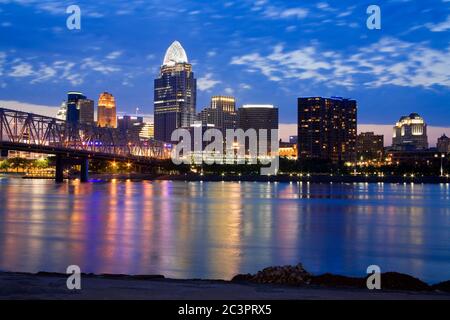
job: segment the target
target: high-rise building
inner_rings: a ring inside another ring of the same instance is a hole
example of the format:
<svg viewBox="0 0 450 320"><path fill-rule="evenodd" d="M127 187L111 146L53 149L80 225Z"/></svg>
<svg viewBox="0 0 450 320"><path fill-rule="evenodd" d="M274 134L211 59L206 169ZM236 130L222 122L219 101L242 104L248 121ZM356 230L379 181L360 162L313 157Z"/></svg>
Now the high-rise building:
<svg viewBox="0 0 450 320"><path fill-rule="evenodd" d="M93 125L94 123L94 101L90 99L79 99L77 103L77 107L79 111L79 123L87 124L89 125Z"/></svg>
<svg viewBox="0 0 450 320"><path fill-rule="evenodd" d="M66 118L67 122L74 124L78 124L80 119L80 112L78 102L79 100L86 99L86 96L79 92L71 91L72 92L68 92L67 107L67 116Z"/></svg>
<svg viewBox="0 0 450 320"><path fill-rule="evenodd" d="M138 137L144 125L143 117L139 116L135 116L125 115L117 118L117 128L121 131L129 135L136 137Z"/></svg>
<svg viewBox="0 0 450 320"><path fill-rule="evenodd" d="M393 128L393 132L392 149L398 151L416 151L428 149L427 126L422 117L416 113L412 113L408 116L402 116Z"/></svg>
<svg viewBox="0 0 450 320"><path fill-rule="evenodd" d="M358 161L380 161L383 159L384 151L384 135L375 135L374 132L362 132L357 137L357 142L356 146L357 158Z"/></svg>
<svg viewBox="0 0 450 320"><path fill-rule="evenodd" d="M357 113L357 104L355 100L347 99L336 97L329 98L317 97L298 98L298 153L299 159L319 159L330 160L335 163L342 162L352 162L356 160Z"/></svg>
<svg viewBox="0 0 450 320"><path fill-rule="evenodd" d="M98 110L97 123L99 127L104 127L117 128L116 105L115 99L113 95L107 92L103 92L100 96L98 102Z"/></svg>
<svg viewBox="0 0 450 320"><path fill-rule="evenodd" d="M172 132L176 129L182 127L189 128L196 118L196 81L192 69L192 65L188 63L188 59L185 51L178 41L174 41L167 50L161 67L159 76L154 82L154 115L155 139L161 141L170 142Z"/></svg>
<svg viewBox="0 0 450 320"><path fill-rule="evenodd" d="M57 112L56 117L57 119L65 121L67 120L67 102L65 101L64 100L61 104L61 105Z"/></svg>
<svg viewBox="0 0 450 320"><path fill-rule="evenodd" d="M238 109L238 115L239 123L238 127L246 131L250 129L255 129L258 134L258 141L261 141L263 139L267 141L267 150L269 154L273 152L271 145L271 141L272 137L271 130L274 129L278 129L278 109L272 105L244 105ZM259 129L267 129L267 136L263 137L259 135ZM247 151L248 146L246 146Z"/></svg>
<svg viewBox="0 0 450 320"><path fill-rule="evenodd" d="M235 129L237 126L237 116L235 98L227 96L213 96L209 107L204 109L199 113L198 118L204 125L213 124L215 128L219 129L225 134L227 129Z"/></svg>
<svg viewBox="0 0 450 320"><path fill-rule="evenodd" d="M439 152L444 153L450 153L450 138L443 134L437 141L437 148Z"/></svg>

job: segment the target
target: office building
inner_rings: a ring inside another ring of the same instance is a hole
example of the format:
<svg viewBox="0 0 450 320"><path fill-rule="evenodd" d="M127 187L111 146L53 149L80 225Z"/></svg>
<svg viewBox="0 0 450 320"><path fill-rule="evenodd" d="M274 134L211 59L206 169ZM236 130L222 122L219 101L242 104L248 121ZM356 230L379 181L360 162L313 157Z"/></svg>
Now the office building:
<svg viewBox="0 0 450 320"><path fill-rule="evenodd" d="M56 117L57 119L65 121L67 120L67 102L65 101L64 100L61 104L61 105L57 112Z"/></svg>
<svg viewBox="0 0 450 320"><path fill-rule="evenodd" d="M67 106L66 121L73 124L78 124L80 119L80 112L78 102L79 100L86 99L86 95L85 97L81 92L70 91L72 92L68 92Z"/></svg>
<svg viewBox="0 0 450 320"><path fill-rule="evenodd" d="M250 129L255 129L258 134L258 149L259 147L259 141L266 140L267 144L267 150L268 154L273 154L274 152L278 152L278 150L272 150L271 141L272 137L271 130L274 129L278 130L278 109L272 105L244 105L238 109L238 127L246 131ZM267 129L267 134L265 137L259 135L259 129ZM248 145L246 145L246 150L248 149Z"/></svg>
<svg viewBox="0 0 450 320"><path fill-rule="evenodd" d="M138 137L139 137L141 131L144 125L143 117L139 116L135 116L126 115L118 117L117 122L117 128L124 133L128 134L129 136Z"/></svg>
<svg viewBox="0 0 450 320"><path fill-rule="evenodd" d="M90 125L94 125L94 101L90 99L79 99L77 102L77 107L79 111L79 123Z"/></svg>
<svg viewBox="0 0 450 320"><path fill-rule="evenodd" d="M174 130L181 127L189 128L196 118L196 81L192 69L192 65L188 63L188 59L185 50L178 41L174 41L167 50L164 59L163 64L160 69L160 73L158 78L154 80L154 121L155 139L160 141L171 142L171 135Z"/></svg>
<svg viewBox="0 0 450 320"><path fill-rule="evenodd" d="M437 141L437 150L442 153L450 153L450 138L443 134Z"/></svg>
<svg viewBox="0 0 450 320"><path fill-rule="evenodd" d="M346 162L354 162L356 159L357 116L357 104L355 100L341 98L339 97L326 98L320 97L307 97L298 99L298 153L299 159L320 159L332 161L333 163Z"/></svg>
<svg viewBox="0 0 450 320"><path fill-rule="evenodd" d="M408 116L401 117L394 127L393 131L392 150L399 151L415 151L426 150L428 147L427 126L424 120L421 116L416 113L412 113Z"/></svg>
<svg viewBox="0 0 450 320"><path fill-rule="evenodd" d="M103 92L100 96L98 102L98 108L97 125L100 127L104 127L117 128L116 106L116 102L114 96L107 92Z"/></svg>
<svg viewBox="0 0 450 320"><path fill-rule="evenodd" d="M297 145L296 143L280 142L279 145L279 157L286 158L292 160L293 160L297 159L298 155L297 149Z"/></svg>
<svg viewBox="0 0 450 320"><path fill-rule="evenodd" d="M237 126L237 120L236 103L234 97L224 96L213 96L209 107L204 109L199 113L198 118L204 125L213 124L215 128L220 129L224 135L227 129L235 129Z"/></svg>
<svg viewBox="0 0 450 320"><path fill-rule="evenodd" d="M374 132L362 132L357 137L357 142L356 146L357 158L358 161L373 162L378 162L383 160L384 150L384 135L375 135Z"/></svg>
<svg viewBox="0 0 450 320"><path fill-rule="evenodd" d="M139 134L140 138L147 139L154 139L154 124L149 122L144 122L144 124Z"/></svg>
<svg viewBox="0 0 450 320"><path fill-rule="evenodd" d="M294 144L296 144L297 146L298 141L298 137L296 136L289 136L289 143Z"/></svg>

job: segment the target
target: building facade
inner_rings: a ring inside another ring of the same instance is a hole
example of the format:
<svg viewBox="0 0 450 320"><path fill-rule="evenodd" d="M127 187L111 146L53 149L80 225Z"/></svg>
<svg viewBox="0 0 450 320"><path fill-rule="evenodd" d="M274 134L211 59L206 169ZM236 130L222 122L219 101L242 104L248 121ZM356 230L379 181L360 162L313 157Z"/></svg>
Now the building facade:
<svg viewBox="0 0 450 320"><path fill-rule="evenodd" d="M78 100L77 105L79 112L79 123L91 125L94 125L94 101L90 99L82 99Z"/></svg>
<svg viewBox="0 0 450 320"><path fill-rule="evenodd" d="M450 153L450 138L443 134L437 141L437 148L439 152L444 153Z"/></svg>
<svg viewBox="0 0 450 320"><path fill-rule="evenodd" d="M125 133L134 137L139 137L141 131L144 126L144 124L143 117L139 116L135 116L125 115L117 118L117 128L121 131Z"/></svg>
<svg viewBox="0 0 450 320"><path fill-rule="evenodd" d="M357 140L356 148L357 156L357 161L374 162L379 162L383 160L384 154L384 135L375 135L374 132L363 132L358 135Z"/></svg>
<svg viewBox="0 0 450 320"><path fill-rule="evenodd" d="M297 159L298 155L297 150L297 144L295 143L280 142L279 147L279 156L283 158L287 158L288 159L293 160Z"/></svg>
<svg viewBox="0 0 450 320"><path fill-rule="evenodd" d="M264 140L267 144L267 152L272 155L274 152L278 152L278 150L272 150L271 142L272 136L272 129L278 130L278 109L272 105L244 105L238 109L238 128L242 129L245 131L252 129L256 130L257 134L258 142L258 149L259 147L259 143L264 143ZM262 137L258 131L262 129L267 129L267 135ZM248 144L245 147L246 151L248 148ZM278 134L276 138L278 141Z"/></svg>
<svg viewBox="0 0 450 320"><path fill-rule="evenodd" d="M85 97L81 92L69 91L71 92L68 92L67 106L66 121L73 124L78 124L80 119L80 113L78 101L81 100L86 99L86 95Z"/></svg>
<svg viewBox="0 0 450 320"><path fill-rule="evenodd" d="M154 121L155 139L161 141L170 142L172 133L175 129L183 127L188 128L193 124L196 118L196 81L192 69L192 65L188 63L188 59L185 51L179 42L175 40L167 50L161 67L159 76L154 82Z"/></svg>
<svg viewBox="0 0 450 320"><path fill-rule="evenodd" d="M144 122L144 124L139 134L140 138L149 139L154 139L154 124L149 122Z"/></svg>
<svg viewBox="0 0 450 320"><path fill-rule="evenodd" d="M67 102L65 101L64 100L61 104L61 105L57 112L56 117L57 119L65 121L67 120Z"/></svg>
<svg viewBox="0 0 450 320"><path fill-rule="evenodd" d="M421 116L416 113L412 113L408 116L402 116L393 128L393 132L392 149L398 151L415 151L426 150L428 147L427 126L424 120Z"/></svg>
<svg viewBox="0 0 450 320"><path fill-rule="evenodd" d="M326 98L320 97L307 97L298 99L298 153L299 159L320 159L329 160L335 163L342 162L354 162L356 158L357 118L357 104L355 100L339 98L339 97Z"/></svg>
<svg viewBox="0 0 450 320"><path fill-rule="evenodd" d="M116 103L115 99L113 95L107 92L103 92L100 96L98 101L98 105L97 126L102 127L117 128Z"/></svg>
<svg viewBox="0 0 450 320"><path fill-rule="evenodd" d="M297 145L298 143L298 136L289 136L289 143Z"/></svg>
<svg viewBox="0 0 450 320"><path fill-rule="evenodd" d="M226 96L213 96L209 107L204 109L199 113L198 118L204 125L213 124L215 128L220 129L224 135L227 129L235 129L237 126L237 121L236 102L234 97Z"/></svg>

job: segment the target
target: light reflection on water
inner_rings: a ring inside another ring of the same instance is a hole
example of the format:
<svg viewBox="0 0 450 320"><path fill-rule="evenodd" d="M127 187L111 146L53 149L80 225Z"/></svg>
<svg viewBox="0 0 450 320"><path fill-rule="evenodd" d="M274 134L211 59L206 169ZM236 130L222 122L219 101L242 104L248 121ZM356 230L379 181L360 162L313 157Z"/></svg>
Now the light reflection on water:
<svg viewBox="0 0 450 320"><path fill-rule="evenodd" d="M363 275L368 265L377 264L384 271L396 271L408 273L430 282L450 279L450 189L448 184L435 185L409 184L339 184L220 182L118 182L82 184L78 182L59 184L42 180L0 179L0 270L32 272L43 271L65 272L67 265L78 264L84 272L138 274L161 274L175 278L217 278L228 279L238 273L254 272L267 266L303 263L308 270L315 273L329 272L350 275Z"/></svg>

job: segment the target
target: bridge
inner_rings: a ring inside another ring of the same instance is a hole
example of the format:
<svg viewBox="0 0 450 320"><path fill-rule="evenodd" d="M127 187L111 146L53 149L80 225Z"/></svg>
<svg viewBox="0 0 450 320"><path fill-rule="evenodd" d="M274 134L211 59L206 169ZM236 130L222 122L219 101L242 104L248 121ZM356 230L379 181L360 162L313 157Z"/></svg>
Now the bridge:
<svg viewBox="0 0 450 320"><path fill-rule="evenodd" d="M143 166L149 166L166 159L170 159L170 152L169 145L149 139L142 139L137 134L132 135L115 128L101 128L94 125L84 124L74 124L59 119L11 109L0 108L0 148L2 156L7 156L10 150L56 155L56 162L55 179L58 183L63 181L63 171L65 166L75 163L81 165L80 180L85 183L88 179L88 172L89 160L93 159L130 162Z"/></svg>

